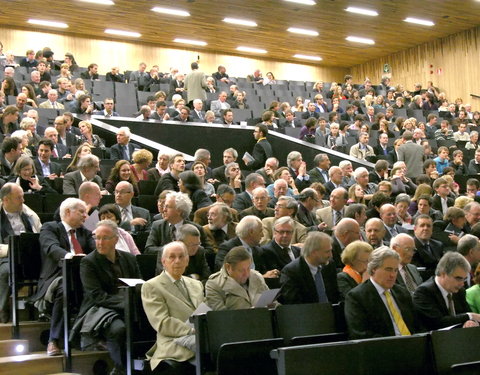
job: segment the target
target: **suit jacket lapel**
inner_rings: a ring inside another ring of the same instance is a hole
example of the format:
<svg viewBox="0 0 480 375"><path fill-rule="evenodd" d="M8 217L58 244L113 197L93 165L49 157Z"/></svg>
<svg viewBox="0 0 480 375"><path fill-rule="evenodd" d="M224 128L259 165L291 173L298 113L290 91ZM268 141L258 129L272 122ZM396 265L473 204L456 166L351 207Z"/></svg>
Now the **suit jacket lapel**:
<svg viewBox="0 0 480 375"><path fill-rule="evenodd" d="M188 306L190 308L196 308L188 301L187 301L178 288L170 279L166 274L165 271L164 271L160 280L165 289L166 290L184 304ZM191 299L193 298L192 297L189 292L190 298Z"/></svg>

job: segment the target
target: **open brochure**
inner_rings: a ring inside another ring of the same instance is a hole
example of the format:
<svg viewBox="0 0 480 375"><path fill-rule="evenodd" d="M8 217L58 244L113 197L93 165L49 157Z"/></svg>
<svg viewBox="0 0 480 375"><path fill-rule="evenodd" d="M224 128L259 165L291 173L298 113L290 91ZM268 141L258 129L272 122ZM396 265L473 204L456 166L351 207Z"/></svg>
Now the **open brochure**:
<svg viewBox="0 0 480 375"><path fill-rule="evenodd" d="M260 297L256 302L254 307L266 307L272 304L276 299L277 298L280 291L280 287L275 289L270 289L263 292Z"/></svg>

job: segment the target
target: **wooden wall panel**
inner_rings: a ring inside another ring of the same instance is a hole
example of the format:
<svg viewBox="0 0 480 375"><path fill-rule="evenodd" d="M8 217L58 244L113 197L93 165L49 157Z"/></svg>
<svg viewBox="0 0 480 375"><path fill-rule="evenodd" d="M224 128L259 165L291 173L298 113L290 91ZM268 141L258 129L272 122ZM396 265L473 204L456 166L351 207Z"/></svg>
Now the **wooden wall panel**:
<svg viewBox="0 0 480 375"><path fill-rule="evenodd" d="M452 101L458 97L463 98L464 102L472 103L475 109L480 109L480 99L471 98L470 94L480 95L480 71L479 67L480 55L480 26L472 29L462 32L424 44L363 64L352 67L351 71L355 82L360 82L367 76L375 83L380 82L385 62L391 65L392 73L392 85L400 83L412 90L414 83L419 82L425 86L430 79L438 87L447 94L447 98ZM436 72L439 68L443 69L441 73Z"/></svg>
<svg viewBox="0 0 480 375"><path fill-rule="evenodd" d="M16 55L24 55L27 49L39 50L46 46L51 47L57 59L62 59L66 52L72 52L80 66L86 66L93 62L98 63L100 73L105 74L112 66L117 65L122 70L133 70L137 68L140 61L146 62L148 66L155 64L159 65L161 71L166 72L172 66L177 66L182 72L190 72L190 63L200 55L201 69L208 74L216 71L219 64L226 65L228 75L245 77L259 67L264 74L268 71L272 71L278 79L340 81L350 70L346 68L329 67L297 64L243 57L201 52L187 49L174 49L162 48L147 44L122 42L109 40L66 36L60 34L8 29L0 27L1 40L4 46L4 51L11 50Z"/></svg>

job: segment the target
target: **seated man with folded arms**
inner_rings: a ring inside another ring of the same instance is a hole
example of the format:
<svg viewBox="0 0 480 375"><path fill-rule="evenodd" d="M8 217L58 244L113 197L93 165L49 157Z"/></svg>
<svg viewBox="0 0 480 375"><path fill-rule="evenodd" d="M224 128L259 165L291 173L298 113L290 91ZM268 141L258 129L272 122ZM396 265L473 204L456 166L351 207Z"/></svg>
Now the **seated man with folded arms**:
<svg viewBox="0 0 480 375"><path fill-rule="evenodd" d="M194 359L194 329L187 322L189 318L196 309L204 300L203 286L200 281L183 276L189 261L188 250L182 242L174 241L164 247L162 255L162 262L164 270L161 274L143 284L141 295L144 310L151 325L157 332L157 339L155 344L146 354L149 360L153 375L167 373L195 375L195 368L190 361Z"/></svg>
<svg viewBox="0 0 480 375"><path fill-rule="evenodd" d="M206 284L206 304L214 310L223 310L246 309L253 308L263 292L268 289L263 277L259 272L252 269L252 257L248 251L242 246L237 246L230 250L226 255L221 270L210 276Z"/></svg>
<svg viewBox="0 0 480 375"><path fill-rule="evenodd" d="M115 367L110 374L124 374L125 362L125 326L124 319L125 293L117 287L121 285L118 278L140 278L140 272L134 255L128 252L117 250L116 245L119 238L118 226L112 220L103 220L97 223L95 234L96 249L81 260L80 272L84 293L84 297L73 331L77 326L82 332L82 347L89 343L94 343L98 341L97 331L102 339L106 339L107 347ZM98 323L102 327L92 323L101 321L105 323ZM107 315L110 319L104 319Z"/></svg>

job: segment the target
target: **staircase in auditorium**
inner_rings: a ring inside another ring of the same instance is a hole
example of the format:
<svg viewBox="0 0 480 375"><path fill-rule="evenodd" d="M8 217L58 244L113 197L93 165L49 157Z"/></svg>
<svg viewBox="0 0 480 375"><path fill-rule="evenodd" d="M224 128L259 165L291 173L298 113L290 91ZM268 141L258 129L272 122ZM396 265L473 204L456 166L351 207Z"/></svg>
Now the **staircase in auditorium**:
<svg viewBox="0 0 480 375"><path fill-rule="evenodd" d="M49 357L46 353L46 346L45 341L48 337L49 323L33 321L22 322L20 326L20 339L11 339L12 335L12 324L0 324L0 375L56 375L65 374L92 375L109 374L107 367L111 368L110 360L107 351L85 352L73 350L72 359L73 363L71 372L65 372L65 360L64 356Z"/></svg>

